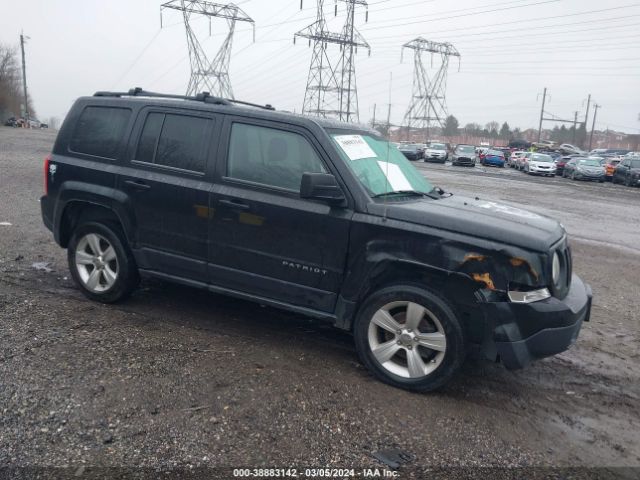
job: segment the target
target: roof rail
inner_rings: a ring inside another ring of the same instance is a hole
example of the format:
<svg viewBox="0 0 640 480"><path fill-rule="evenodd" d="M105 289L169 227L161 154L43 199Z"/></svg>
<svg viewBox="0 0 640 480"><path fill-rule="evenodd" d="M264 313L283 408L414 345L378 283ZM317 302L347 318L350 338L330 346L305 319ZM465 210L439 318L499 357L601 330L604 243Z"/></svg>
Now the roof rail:
<svg viewBox="0 0 640 480"><path fill-rule="evenodd" d="M238 104L250 106L268 110L276 110L270 105L260 105L243 101L212 96L209 92L203 92L194 96L190 96L171 94L166 94L146 91L139 87L130 89L128 92L120 92L98 91L93 95L97 97L121 97L126 96L133 97L135 96L157 98L166 98L186 100L197 101L210 104L223 105L227 105Z"/></svg>

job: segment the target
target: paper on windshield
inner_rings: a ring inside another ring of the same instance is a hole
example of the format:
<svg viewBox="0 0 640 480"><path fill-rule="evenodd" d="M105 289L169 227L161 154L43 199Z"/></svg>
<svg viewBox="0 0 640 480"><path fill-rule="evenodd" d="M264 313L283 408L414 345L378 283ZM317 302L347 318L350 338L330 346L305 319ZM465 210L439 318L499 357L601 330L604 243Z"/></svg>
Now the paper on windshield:
<svg viewBox="0 0 640 480"><path fill-rule="evenodd" d="M393 191L398 191L413 190L413 188L409 181L403 173L398 165L391 163L382 161L378 161L377 163L386 177Z"/></svg>
<svg viewBox="0 0 640 480"><path fill-rule="evenodd" d="M340 135L334 137L335 140L351 161L366 158L376 158L377 156L361 135Z"/></svg>

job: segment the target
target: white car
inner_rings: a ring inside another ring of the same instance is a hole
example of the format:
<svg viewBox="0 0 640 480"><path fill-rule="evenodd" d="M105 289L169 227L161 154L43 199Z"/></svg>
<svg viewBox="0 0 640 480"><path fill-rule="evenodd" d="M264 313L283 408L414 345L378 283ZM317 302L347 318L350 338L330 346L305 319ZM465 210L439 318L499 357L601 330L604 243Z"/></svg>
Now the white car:
<svg viewBox="0 0 640 480"><path fill-rule="evenodd" d="M556 172L556 167L555 163L553 159L550 155L535 153L533 153L529 158L525 165L525 172L529 174L536 174L546 176L555 176Z"/></svg>
<svg viewBox="0 0 640 480"><path fill-rule="evenodd" d="M424 159L427 163L431 161L445 163L448 157L447 145L443 143L430 143L428 147L424 151Z"/></svg>

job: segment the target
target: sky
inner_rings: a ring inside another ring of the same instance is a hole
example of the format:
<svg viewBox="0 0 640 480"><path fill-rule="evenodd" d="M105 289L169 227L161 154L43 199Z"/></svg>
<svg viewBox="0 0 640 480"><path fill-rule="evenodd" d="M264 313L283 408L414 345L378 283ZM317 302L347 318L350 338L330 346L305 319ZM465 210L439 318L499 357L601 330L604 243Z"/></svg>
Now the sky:
<svg viewBox="0 0 640 480"><path fill-rule="evenodd" d="M407 49L401 63L401 46L419 36L429 40L452 43L461 54L460 64L452 58L448 71L446 93L449 113L457 117L461 126L469 123L508 122L511 127L538 128L543 88L548 87L546 112L559 118L573 118L575 110L583 120L588 94L599 106L596 129L608 128L631 133L640 133L640 2L585 0L369 0L367 20L364 6L356 9L355 26L371 47L371 54L360 48L355 61L361 122L370 121L376 104L376 116L386 116L387 105L391 103L391 123L401 124L410 101L413 72L412 52ZM28 86L40 119L64 116L76 98L100 90L126 90L136 85L152 91L184 94L190 75L185 30L178 12L163 10L163 25L160 29L160 0L34 0L18 2L0 0L0 43L18 46L21 30L27 36L26 53ZM270 103L278 109L301 112L312 50L304 40L293 43L294 34L315 21L316 1L301 0L240 0L236 2L255 22L255 43L250 23L237 23L229 74L236 98L261 104ZM227 25L224 19L213 19L211 36L206 18L193 19L193 27L212 59L224 36ZM334 17L334 0L324 0L329 27L339 30L345 14L344 2L338 1L338 17ZM431 68L430 57L425 55L425 65ZM545 122L544 127L553 127L555 123ZM338 47L329 46L335 56Z"/></svg>

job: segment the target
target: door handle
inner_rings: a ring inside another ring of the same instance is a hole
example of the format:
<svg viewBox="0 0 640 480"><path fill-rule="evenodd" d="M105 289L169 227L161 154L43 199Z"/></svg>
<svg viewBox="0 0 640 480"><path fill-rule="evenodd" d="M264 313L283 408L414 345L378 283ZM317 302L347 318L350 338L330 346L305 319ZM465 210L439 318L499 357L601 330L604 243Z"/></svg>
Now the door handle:
<svg viewBox="0 0 640 480"><path fill-rule="evenodd" d="M143 182L134 180L125 180L124 183L125 185L133 188L139 190L147 190L151 188L151 186Z"/></svg>
<svg viewBox="0 0 640 480"><path fill-rule="evenodd" d="M247 204L241 203L233 200L227 199L220 199L219 203L232 209L241 210L247 210L251 207Z"/></svg>

